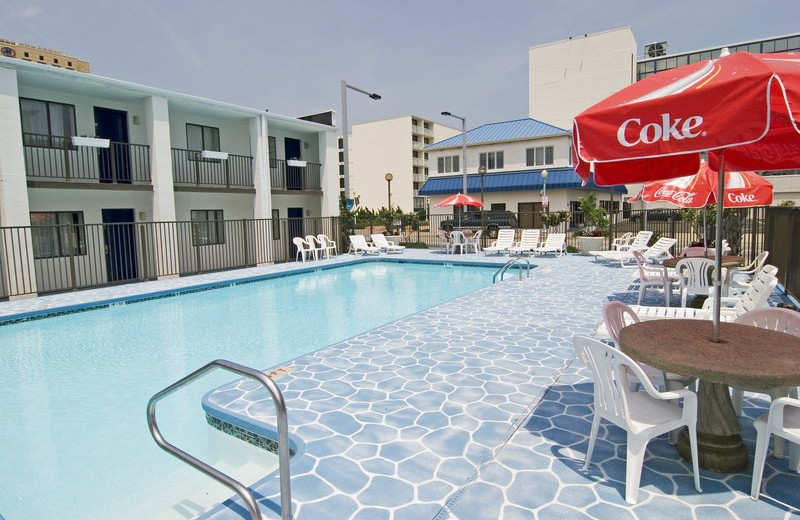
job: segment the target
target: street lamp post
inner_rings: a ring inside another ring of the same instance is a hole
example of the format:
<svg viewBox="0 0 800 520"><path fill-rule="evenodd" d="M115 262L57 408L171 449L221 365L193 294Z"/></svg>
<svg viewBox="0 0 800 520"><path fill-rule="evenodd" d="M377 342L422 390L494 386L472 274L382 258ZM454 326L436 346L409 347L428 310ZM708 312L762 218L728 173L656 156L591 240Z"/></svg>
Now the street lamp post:
<svg viewBox="0 0 800 520"><path fill-rule="evenodd" d="M486 173L486 168L484 165L480 165L478 169L478 173L480 177L480 183L481 205L481 230L485 229L485 221L484 198L484 176Z"/></svg>
<svg viewBox="0 0 800 520"><path fill-rule="evenodd" d="M391 182L393 179L393 174L391 173L386 173L384 178L387 182L388 205L388 207L391 213Z"/></svg>
<svg viewBox="0 0 800 520"><path fill-rule="evenodd" d="M541 171L541 176L543 181L542 202L543 212L549 212L549 200L546 193L546 184L548 173L546 169Z"/></svg>
<svg viewBox="0 0 800 520"><path fill-rule="evenodd" d="M347 84L345 80L341 80L342 124L343 152L344 195L346 203L349 199L350 195L349 168L349 156L348 133L349 131L347 119L347 98L346 94L348 88L364 94L375 100L380 100L381 96L376 93L371 93L351 85Z"/></svg>
<svg viewBox="0 0 800 520"><path fill-rule="evenodd" d="M442 111L441 115L453 117L461 120L462 124L462 167L461 165L463 182L462 193L467 195L467 146L466 123L465 118L454 114L448 111Z"/></svg>

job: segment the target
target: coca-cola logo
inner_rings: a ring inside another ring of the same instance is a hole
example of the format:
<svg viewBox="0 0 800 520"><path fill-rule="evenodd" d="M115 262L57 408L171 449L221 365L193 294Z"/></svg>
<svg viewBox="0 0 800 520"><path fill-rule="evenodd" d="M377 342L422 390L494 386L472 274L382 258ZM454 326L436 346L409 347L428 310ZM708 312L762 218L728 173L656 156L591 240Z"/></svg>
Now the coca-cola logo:
<svg viewBox="0 0 800 520"><path fill-rule="evenodd" d="M654 193L654 197L664 200L669 200L673 201L677 204L687 205L692 203L697 193L683 190L677 190L667 186L662 186Z"/></svg>
<svg viewBox="0 0 800 520"><path fill-rule="evenodd" d="M735 204L752 204L756 202L756 197L752 194L744 194L742 193L736 194L728 192L727 197L728 201Z"/></svg>
<svg viewBox="0 0 800 520"><path fill-rule="evenodd" d="M661 141L667 142L672 139L679 140L694 138L705 133L698 130L703 122L703 118L697 115L686 118L677 118L673 119L669 113L662 113L660 122L653 122L642 124L641 118L632 118L625 121L619 126L617 133L617 139L620 144L626 147L632 147L641 143L651 144ZM631 132L635 138L628 139Z"/></svg>

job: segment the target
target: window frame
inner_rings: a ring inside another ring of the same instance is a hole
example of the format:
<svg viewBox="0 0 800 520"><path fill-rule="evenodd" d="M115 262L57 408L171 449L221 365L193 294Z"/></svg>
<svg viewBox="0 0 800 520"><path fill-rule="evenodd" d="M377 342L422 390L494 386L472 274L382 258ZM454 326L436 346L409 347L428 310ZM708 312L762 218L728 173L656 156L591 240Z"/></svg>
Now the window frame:
<svg viewBox="0 0 800 520"><path fill-rule="evenodd" d="M32 246L34 259L48 259L87 255L86 234L83 211L31 211L29 214L31 225ZM36 223L39 219L35 215L51 216L54 222L41 224ZM73 239L70 240L70 231ZM71 241L71 251L69 247Z"/></svg>
<svg viewBox="0 0 800 520"><path fill-rule="evenodd" d="M201 152L205 150L212 151L221 151L221 143L220 128L192 123L186 123L186 146L188 150ZM192 147L190 135L190 127L196 128L200 130L201 147L198 149ZM207 130L211 131L211 140L216 142L207 143L206 140L207 137L206 132Z"/></svg>
<svg viewBox="0 0 800 520"><path fill-rule="evenodd" d="M24 139L24 145L49 148L72 148L70 137L77 135L77 123L76 118L75 105L33 98L19 97L20 111L20 122ZM44 105L47 128L47 134L42 134L25 130L26 123L24 103L39 103ZM55 107L60 107L60 115L64 114L63 110L67 109L66 113L70 114L71 118L66 121L62 121L62 135L54 134L53 129L53 116L57 113L52 110ZM27 133L29 137L25 137Z"/></svg>
<svg viewBox="0 0 800 520"><path fill-rule="evenodd" d="M526 148L526 166L529 167L550 166L554 166L554 145L544 145L541 146Z"/></svg>
<svg viewBox="0 0 800 520"><path fill-rule="evenodd" d="M460 171L460 155L451 155L449 156L441 156L437 158L437 173L452 173Z"/></svg>
<svg viewBox="0 0 800 520"><path fill-rule="evenodd" d="M496 150L498 151L484 152L479 153L479 167L482 166L489 170L500 170L504 169L504 150Z"/></svg>
<svg viewBox="0 0 800 520"><path fill-rule="evenodd" d="M225 244L225 228L224 213L222 209L208 209L194 210L190 210L190 219L192 223L192 246L199 246L220 245Z"/></svg>

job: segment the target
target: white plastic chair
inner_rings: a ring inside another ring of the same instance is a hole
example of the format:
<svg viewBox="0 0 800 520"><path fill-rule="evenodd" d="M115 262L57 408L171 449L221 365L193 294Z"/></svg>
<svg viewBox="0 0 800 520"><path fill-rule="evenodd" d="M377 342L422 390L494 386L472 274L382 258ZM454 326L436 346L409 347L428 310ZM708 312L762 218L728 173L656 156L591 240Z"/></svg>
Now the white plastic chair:
<svg viewBox="0 0 800 520"><path fill-rule="evenodd" d="M800 471L800 400L794 398L782 397L771 401L769 413L762 416L755 420L754 424L757 434L751 489L751 498L755 501L759 498L763 473L770 436L775 435L790 442L790 452L789 469L793 471Z"/></svg>
<svg viewBox="0 0 800 520"><path fill-rule="evenodd" d="M338 254L336 242L327 237L327 235L323 234L318 234L317 239L320 244L325 250L326 257L330 258L331 251L335 257Z"/></svg>
<svg viewBox="0 0 800 520"><path fill-rule="evenodd" d="M682 259L676 264L674 272L677 277L680 284L681 306L686 308L688 294L708 296L713 288L712 276L715 268L715 261L701 257L688 257Z"/></svg>
<svg viewBox="0 0 800 520"><path fill-rule="evenodd" d="M629 357L611 346L590 338L577 336L573 342L578 358L592 371L594 378L594 414L586 457L583 469L588 470L601 420L605 419L627 431L626 476L625 499L630 505L637 502L642 467L647 444L655 437L684 426L688 428L695 488L701 492L698 464L696 424L697 420L697 396L687 388L660 393L652 384L637 363ZM639 380L644 392L630 390L629 375ZM672 401L683 399L682 409Z"/></svg>
<svg viewBox="0 0 800 520"><path fill-rule="evenodd" d="M757 255L751 263L746 266L732 268L729 274L730 278L729 289L737 291L745 290L757 272L763 268L769 255L769 251L763 251Z"/></svg>
<svg viewBox="0 0 800 520"><path fill-rule="evenodd" d="M767 307L746 312L735 319L734 323L742 324L782 332L800 337L800 313L793 310L775 307ZM772 400L785 396L798 397L797 387L777 387L768 389L746 388L734 387L732 391L732 401L738 416L742 414L743 393L746 391L768 394ZM776 441L776 456L782 457L782 451L778 447Z"/></svg>
<svg viewBox="0 0 800 520"><path fill-rule="evenodd" d="M472 236L466 237L465 246L468 253L471 248L475 253L480 252L481 248L481 238L483 230L477 230Z"/></svg>
<svg viewBox="0 0 800 520"><path fill-rule="evenodd" d="M637 305L641 305L642 299L646 289L649 287L661 288L664 292L665 304L668 308L671 303L672 289L672 285L675 279L666 266L647 263L643 254L639 251L633 251L632 254L636 261L639 272L639 285Z"/></svg>
<svg viewBox="0 0 800 520"><path fill-rule="evenodd" d="M506 253L513 245L516 232L514 229L500 229L496 240L491 245L484 248L485 255L492 253Z"/></svg>
<svg viewBox="0 0 800 520"><path fill-rule="evenodd" d="M383 251L389 253L402 253L406 246L397 245L389 242L383 234L371 234L371 238L374 245L379 248Z"/></svg>
<svg viewBox="0 0 800 520"><path fill-rule="evenodd" d="M292 241L296 248L296 261L302 259L302 263L313 254L315 261L317 258L316 250L311 246L301 237L294 237Z"/></svg>
<svg viewBox="0 0 800 520"><path fill-rule="evenodd" d="M458 248L460 254L464 254L466 246L466 240L463 232L456 230L450 232L450 247L454 255L456 252L456 248Z"/></svg>
<svg viewBox="0 0 800 520"><path fill-rule="evenodd" d="M541 244L539 244L540 236L540 229L523 229L520 240L520 241L508 249L510 255L517 254L532 253L535 248Z"/></svg>
<svg viewBox="0 0 800 520"><path fill-rule="evenodd" d="M549 233L545 239L544 243L534 248L532 252L539 254L553 253L559 256L566 254L566 233Z"/></svg>
<svg viewBox="0 0 800 520"><path fill-rule="evenodd" d="M319 259L320 255L325 253L325 249L321 243L317 240L316 236L312 235L306 235L305 240L311 250L313 250L314 256L315 259Z"/></svg>

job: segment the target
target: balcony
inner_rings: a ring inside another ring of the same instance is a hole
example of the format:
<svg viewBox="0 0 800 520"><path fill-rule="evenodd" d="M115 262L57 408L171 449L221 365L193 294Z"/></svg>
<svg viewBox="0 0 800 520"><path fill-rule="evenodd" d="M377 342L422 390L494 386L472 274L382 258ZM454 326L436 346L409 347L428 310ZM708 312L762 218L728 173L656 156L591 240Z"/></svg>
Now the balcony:
<svg viewBox="0 0 800 520"><path fill-rule="evenodd" d="M149 146L129 143L109 142L107 147L75 145L70 137L54 136L43 134L23 133L23 146L27 177L46 181L96 183L139 184L150 184L151 178ZM98 141L85 138L82 142Z"/></svg>
<svg viewBox="0 0 800 520"><path fill-rule="evenodd" d="M412 165L415 166L425 166L427 165L427 161L425 159L415 158L412 157Z"/></svg>
<svg viewBox="0 0 800 520"><path fill-rule="evenodd" d="M424 174L420 173L414 173L413 176L413 182L422 183L424 183L427 179L427 178Z"/></svg>
<svg viewBox="0 0 800 520"><path fill-rule="evenodd" d="M321 191L321 164L306 162L306 167L287 165L287 161L274 159L270 161L270 168L271 188L276 190L299 191Z"/></svg>
<svg viewBox="0 0 800 520"><path fill-rule="evenodd" d="M227 154L227 159L204 157L202 152L194 150L172 148L173 177L175 186L195 186L223 188L254 188L252 166L252 157L231 154Z"/></svg>

